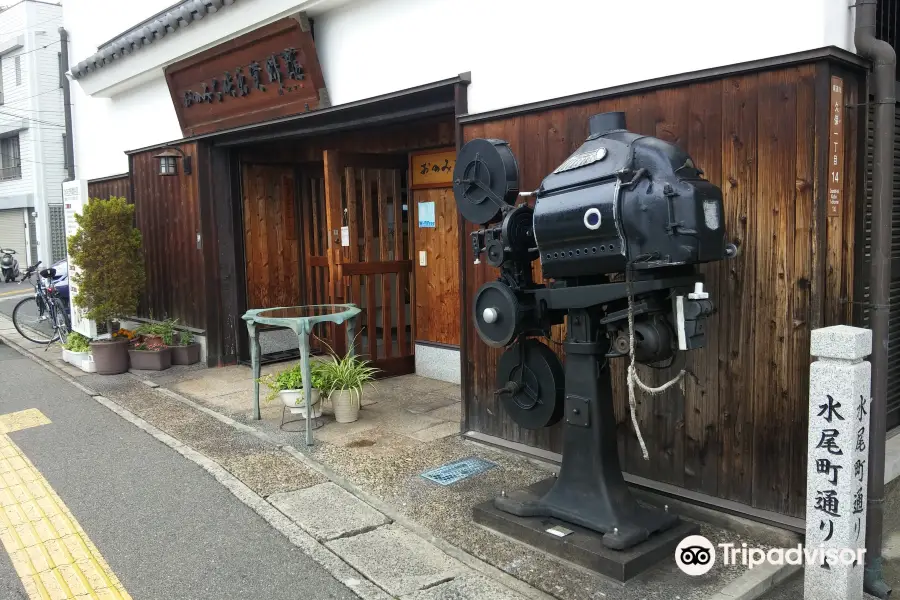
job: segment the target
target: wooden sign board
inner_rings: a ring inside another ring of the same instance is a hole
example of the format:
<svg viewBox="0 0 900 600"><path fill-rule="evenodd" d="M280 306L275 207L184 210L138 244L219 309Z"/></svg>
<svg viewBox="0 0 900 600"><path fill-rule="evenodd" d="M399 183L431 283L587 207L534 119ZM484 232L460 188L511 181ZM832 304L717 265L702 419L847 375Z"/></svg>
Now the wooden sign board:
<svg viewBox="0 0 900 600"><path fill-rule="evenodd" d="M452 177L456 162L456 149L444 149L419 152L410 154L410 189L421 189L447 187L452 186Z"/></svg>
<svg viewBox="0 0 900 600"><path fill-rule="evenodd" d="M828 181L828 217L836 217L841 215L841 206L843 183L843 163L844 123L843 80L838 77L831 77L831 84L829 126Z"/></svg>
<svg viewBox="0 0 900 600"><path fill-rule="evenodd" d="M187 137L260 122L278 117L294 115L328 106L327 94L308 20L302 14L282 19L171 65L165 69L165 75L183 134Z"/></svg>

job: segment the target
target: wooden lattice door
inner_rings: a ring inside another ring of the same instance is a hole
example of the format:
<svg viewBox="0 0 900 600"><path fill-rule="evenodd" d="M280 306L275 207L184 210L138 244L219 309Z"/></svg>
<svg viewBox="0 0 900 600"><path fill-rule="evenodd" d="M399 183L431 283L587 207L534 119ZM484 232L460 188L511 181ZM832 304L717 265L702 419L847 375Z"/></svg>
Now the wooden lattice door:
<svg viewBox="0 0 900 600"><path fill-rule="evenodd" d="M354 344L357 353L368 358L386 375L400 375L414 372L414 347L412 330L415 306L411 282L412 263L409 259L410 229L406 183L406 170L402 168L370 168L360 165L384 163L357 156L345 158L342 176L342 226L348 229L349 245L343 246L341 252L342 296L362 309L356 324L357 335Z"/></svg>

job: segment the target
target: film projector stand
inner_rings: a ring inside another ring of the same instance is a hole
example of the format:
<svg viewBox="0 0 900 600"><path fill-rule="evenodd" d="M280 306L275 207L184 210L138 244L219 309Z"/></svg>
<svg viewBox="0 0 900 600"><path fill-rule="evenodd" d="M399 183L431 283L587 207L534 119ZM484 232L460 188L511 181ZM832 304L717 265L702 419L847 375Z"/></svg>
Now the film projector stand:
<svg viewBox="0 0 900 600"><path fill-rule="evenodd" d="M619 460L609 358L622 352L618 339L612 344L607 337L606 323L622 315L605 315L599 306L568 309L564 369L551 349L534 338L520 338L503 353L498 363L497 382L507 382L496 392L507 411L521 427L536 428L564 419L562 459L558 476L474 507L474 521L548 552L622 581L673 555L676 545L685 537L699 532L699 526L684 522L666 509L643 507L635 501L625 481ZM604 300L626 295L624 284L601 284L586 288L533 290L543 306L566 305L592 295ZM685 278L633 282L635 290L686 284ZM646 309L646 304L635 307L636 313Z"/></svg>

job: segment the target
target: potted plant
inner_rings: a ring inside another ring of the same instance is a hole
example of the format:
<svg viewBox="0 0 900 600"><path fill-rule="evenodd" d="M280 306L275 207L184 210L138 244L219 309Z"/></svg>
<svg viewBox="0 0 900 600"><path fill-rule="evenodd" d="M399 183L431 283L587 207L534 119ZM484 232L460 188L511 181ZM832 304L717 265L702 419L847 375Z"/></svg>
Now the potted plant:
<svg viewBox="0 0 900 600"><path fill-rule="evenodd" d="M93 198L85 205L82 214L74 216L80 229L67 240L70 260L78 267L69 274L77 285L77 293L73 299L74 304L85 312L85 317L106 325L109 332L116 332L113 322L137 313L139 298L145 283L144 263L141 251L141 232L134 227L134 207L121 197L111 197L105 200ZM128 369L128 338L112 334L109 338L89 342L98 374L125 373Z"/></svg>
<svg viewBox="0 0 900 600"><path fill-rule="evenodd" d="M142 324L136 329L136 333L141 336L143 341L151 345L156 346L164 345L168 347L173 346L175 337L174 321L167 321L147 323Z"/></svg>
<svg viewBox="0 0 900 600"><path fill-rule="evenodd" d="M138 338L132 348L128 350L130 360L132 369L161 371L170 368L172 363L171 350L158 336L150 336L150 339Z"/></svg>
<svg viewBox="0 0 900 600"><path fill-rule="evenodd" d="M64 361L80 369L90 372L94 371L93 365L91 360L90 343L90 339L77 332L71 332L62 347L62 357Z"/></svg>
<svg viewBox="0 0 900 600"><path fill-rule="evenodd" d="M301 363L272 375L267 375L260 378L259 382L267 386L270 390L265 398L265 402L271 402L275 397L279 397L284 405L293 414L299 414L306 418L306 403L304 395L304 385ZM312 418L317 418L321 416L321 391L326 384L321 363L317 361L310 365L310 383L311 387L310 402L313 411Z"/></svg>
<svg viewBox="0 0 900 600"><path fill-rule="evenodd" d="M200 361L201 345L195 341L193 334L188 331L181 331L176 338L176 342L172 347L172 364L177 365L191 365Z"/></svg>
<svg viewBox="0 0 900 600"><path fill-rule="evenodd" d="M322 370L323 384L333 408L336 421L340 423L349 423L357 420L361 402L361 397L364 385L371 382L379 370L370 366L370 361L363 360L354 355L347 354L342 358L338 358L332 351L330 359L322 362Z"/></svg>

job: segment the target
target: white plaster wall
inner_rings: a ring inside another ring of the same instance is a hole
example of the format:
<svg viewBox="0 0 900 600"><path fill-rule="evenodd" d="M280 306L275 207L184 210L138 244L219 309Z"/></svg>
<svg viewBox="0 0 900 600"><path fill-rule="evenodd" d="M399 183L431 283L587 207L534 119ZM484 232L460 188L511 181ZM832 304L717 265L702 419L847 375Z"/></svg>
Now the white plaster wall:
<svg viewBox="0 0 900 600"><path fill-rule="evenodd" d="M77 178L91 179L128 172L128 161L125 151L177 139L183 138L165 79L160 77L112 98L93 98L84 94L78 84L71 85L73 108L73 133L75 141L75 165Z"/></svg>
<svg viewBox="0 0 900 600"><path fill-rule="evenodd" d="M315 18L317 45L332 103L341 104L470 72L469 112L479 112L659 77L834 45L852 50L852 18L849 0L682 0L630 0L624 3L607 0L280 0L237 0L235 4L160 40L73 84L77 176L95 178L127 171L125 151L182 137L162 73L163 66L302 8ZM104 0L66 0L63 19L72 39L70 61L73 65L94 53L99 45L147 17L171 5L172 0L148 0L110 5Z"/></svg>
<svg viewBox="0 0 900 600"><path fill-rule="evenodd" d="M630 0L623 2L602 0L364 0L330 11L316 19L317 47L333 102L343 103L472 71L472 82L469 91L469 112L479 112L664 76L834 45L849 49L849 2L845 0L756 0L749 2L730 0Z"/></svg>

